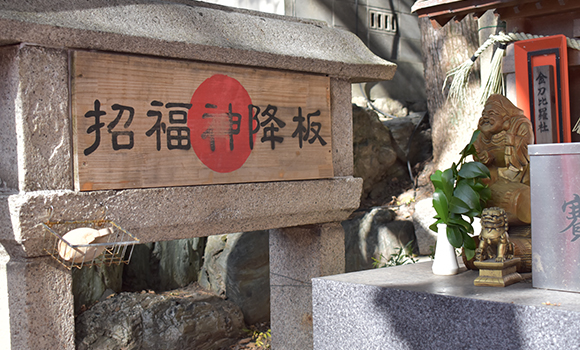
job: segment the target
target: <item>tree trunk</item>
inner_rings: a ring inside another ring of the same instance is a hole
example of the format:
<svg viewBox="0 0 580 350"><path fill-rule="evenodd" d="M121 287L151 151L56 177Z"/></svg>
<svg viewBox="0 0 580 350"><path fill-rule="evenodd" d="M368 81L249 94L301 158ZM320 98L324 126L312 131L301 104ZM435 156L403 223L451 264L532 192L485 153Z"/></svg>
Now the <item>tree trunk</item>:
<svg viewBox="0 0 580 350"><path fill-rule="evenodd" d="M442 91L443 83L447 72L468 60L479 47L477 19L476 21L470 14L460 22L449 22L443 28L434 29L429 20L425 18L420 19L428 108L432 130L434 165L436 170L446 168L459 159L459 153L469 141L472 133L477 127L477 122L482 109L478 102L478 96L480 84L479 64L477 60L472 70L465 101L455 106L446 100L447 90Z"/></svg>

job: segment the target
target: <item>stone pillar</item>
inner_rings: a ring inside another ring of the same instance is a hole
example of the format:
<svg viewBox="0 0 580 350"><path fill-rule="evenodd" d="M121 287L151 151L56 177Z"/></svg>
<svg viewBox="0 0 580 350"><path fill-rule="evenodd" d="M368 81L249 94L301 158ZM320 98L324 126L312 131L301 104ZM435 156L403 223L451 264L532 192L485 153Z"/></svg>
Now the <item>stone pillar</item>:
<svg viewBox="0 0 580 350"><path fill-rule="evenodd" d="M0 249L0 349L51 349L74 350L74 325L73 296L71 290L72 277L69 271L60 265L50 257L13 259L9 257L4 249Z"/></svg>
<svg viewBox="0 0 580 350"><path fill-rule="evenodd" d="M73 181L70 136L70 120L68 108L68 58L66 50L22 44L0 47L0 77L3 83L0 98L0 224L0 307L0 349L30 350L35 349L74 349L74 318L71 273L49 256L42 257L42 236L31 238L32 230L22 227L16 208L9 205L10 197L42 190L71 190ZM44 209L23 214L36 224L46 219Z"/></svg>
<svg viewBox="0 0 580 350"><path fill-rule="evenodd" d="M293 350L297 349L306 350L313 348L312 325L312 278L343 273L345 268L344 230L339 222L316 225L312 225L270 230L269 244L270 248L270 279L272 346L273 350Z"/></svg>
<svg viewBox="0 0 580 350"><path fill-rule="evenodd" d="M8 295L8 286L6 265L9 261L9 257L7 253L4 249L2 245L0 245L0 346L6 349L10 349L11 338L10 330L9 304Z"/></svg>

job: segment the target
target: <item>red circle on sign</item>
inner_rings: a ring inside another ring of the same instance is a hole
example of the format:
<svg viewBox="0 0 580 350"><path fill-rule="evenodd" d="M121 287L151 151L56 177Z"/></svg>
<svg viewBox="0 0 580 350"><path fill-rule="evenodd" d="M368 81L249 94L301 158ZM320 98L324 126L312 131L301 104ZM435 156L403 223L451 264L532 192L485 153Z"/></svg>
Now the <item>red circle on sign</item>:
<svg viewBox="0 0 580 350"><path fill-rule="evenodd" d="M251 153L250 142L254 143L256 135L250 133L250 127L252 120L249 113L252 103L250 96L245 89L237 80L225 75L217 74L207 79L197 88L192 97L191 102L192 106L188 114L188 126L190 130L191 144L197 156L205 166L216 172L227 173L239 169L245 162Z"/></svg>

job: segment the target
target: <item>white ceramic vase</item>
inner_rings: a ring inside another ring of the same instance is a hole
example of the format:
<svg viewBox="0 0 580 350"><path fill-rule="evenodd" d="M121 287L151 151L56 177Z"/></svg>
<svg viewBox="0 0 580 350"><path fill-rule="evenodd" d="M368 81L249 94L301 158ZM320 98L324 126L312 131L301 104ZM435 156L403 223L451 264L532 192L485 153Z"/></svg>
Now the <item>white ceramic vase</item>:
<svg viewBox="0 0 580 350"><path fill-rule="evenodd" d="M455 252L455 248L449 243L446 232L446 224L438 224L437 242L435 252L435 254L432 266L432 272L436 275L454 275L459 272L459 268Z"/></svg>

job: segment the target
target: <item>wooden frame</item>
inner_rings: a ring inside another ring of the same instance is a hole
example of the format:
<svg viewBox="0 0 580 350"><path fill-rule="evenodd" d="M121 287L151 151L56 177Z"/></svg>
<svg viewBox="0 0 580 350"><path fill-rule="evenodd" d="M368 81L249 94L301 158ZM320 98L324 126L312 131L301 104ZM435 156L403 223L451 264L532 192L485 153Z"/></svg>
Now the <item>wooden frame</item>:
<svg viewBox="0 0 580 350"><path fill-rule="evenodd" d="M514 43L517 105L523 110L525 115L531 120L535 130L533 87L533 80L530 78L534 67L545 66L552 66L555 73L554 85L556 101L556 114L558 119L556 124L558 128L557 134L558 136L557 142L571 142L571 128L569 94L567 49L566 38L563 34L542 38L525 40Z"/></svg>

